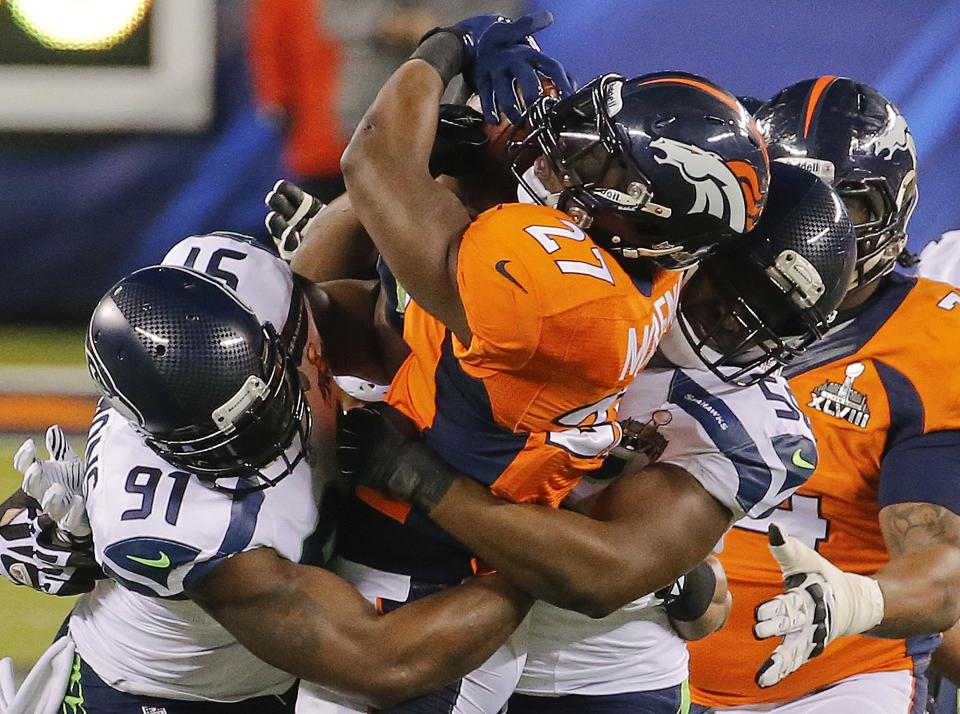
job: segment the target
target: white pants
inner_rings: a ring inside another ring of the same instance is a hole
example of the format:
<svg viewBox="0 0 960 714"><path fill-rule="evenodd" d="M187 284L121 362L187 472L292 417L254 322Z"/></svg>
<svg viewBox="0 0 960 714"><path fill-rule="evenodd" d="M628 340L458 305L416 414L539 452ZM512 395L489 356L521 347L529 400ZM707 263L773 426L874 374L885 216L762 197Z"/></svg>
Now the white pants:
<svg viewBox="0 0 960 714"><path fill-rule="evenodd" d="M710 710L727 714L769 713L784 714L919 714L924 711L926 686L925 680L916 678L911 671L904 670L891 672L868 673L847 678L833 685L805 696L787 702ZM802 677L802 669L791 676Z"/></svg>
<svg viewBox="0 0 960 714"><path fill-rule="evenodd" d="M526 660L526 620L504 645L499 648L481 667L467 675L455 685L435 694L427 695L390 710L407 714L423 712L447 711L451 714L497 714L502 711L518 682ZM331 569L355 586L368 601L375 604L378 598L404 603L410 594L410 577L378 570L337 557L331 564ZM296 707L297 714L343 714L368 711L364 703L347 701L317 685L302 681Z"/></svg>

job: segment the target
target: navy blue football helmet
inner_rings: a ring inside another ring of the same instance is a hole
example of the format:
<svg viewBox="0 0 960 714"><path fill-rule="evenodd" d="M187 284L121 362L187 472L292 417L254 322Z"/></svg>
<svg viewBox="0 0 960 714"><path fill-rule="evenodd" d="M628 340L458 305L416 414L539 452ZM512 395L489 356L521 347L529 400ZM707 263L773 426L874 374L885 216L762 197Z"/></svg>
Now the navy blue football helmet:
<svg viewBox="0 0 960 714"><path fill-rule="evenodd" d="M907 226L917 203L917 155L914 141L904 117L893 104L873 88L846 78L823 76L800 82L783 89L757 111L756 120L768 143L771 159L800 166L814 172L834 186L846 203L857 230L857 265L851 289L871 283L893 270L899 257L906 258Z"/></svg>
<svg viewBox="0 0 960 714"><path fill-rule="evenodd" d="M541 98L528 112L529 134L511 148L510 164L515 177L532 197L538 194L525 175L532 161L543 161L563 187L549 201L571 217L629 270L633 260L653 261L669 270L690 267L724 240L749 231L760 217L768 187L769 165L764 141L752 118L734 96L704 78L686 73L672 72L646 75L628 80L616 73L601 76L567 99Z"/></svg>
<svg viewBox="0 0 960 714"><path fill-rule="evenodd" d="M829 185L806 170L784 164L771 165L771 184L765 211L758 225L741 240L729 242L703 261L682 292L679 325L689 345L699 357L722 380L743 386L755 383L794 358L827 331L844 296L853 273L856 254L856 235L841 198Z"/></svg>
<svg viewBox="0 0 960 714"><path fill-rule="evenodd" d="M311 418L297 369L271 323L261 324L255 314L229 290L204 274L174 266L153 266L136 271L113 286L97 305L89 324L86 340L87 365L106 402L129 420L151 448L169 463L192 473L222 491L245 492L270 487L293 470L285 453L297 436L306 450ZM280 458L287 462L279 477L268 478L261 469ZM220 479L237 478L236 486L223 485Z"/></svg>

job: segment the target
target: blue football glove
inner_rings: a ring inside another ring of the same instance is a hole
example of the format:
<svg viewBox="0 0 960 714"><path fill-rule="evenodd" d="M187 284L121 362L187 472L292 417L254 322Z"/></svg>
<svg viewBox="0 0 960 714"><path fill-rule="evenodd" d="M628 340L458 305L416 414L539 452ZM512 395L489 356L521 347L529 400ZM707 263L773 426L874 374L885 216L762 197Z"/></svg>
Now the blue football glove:
<svg viewBox="0 0 960 714"><path fill-rule="evenodd" d="M479 95L485 119L491 123L498 124L500 111L514 124L520 124L524 110L535 102L543 93L541 78L550 79L561 98L574 92L567 74L559 62L543 53L532 39L533 35L551 25L554 19L548 11L524 16L513 22L494 23L481 35L477 44L474 63L465 67L464 76L467 83Z"/></svg>
<svg viewBox="0 0 960 714"><path fill-rule="evenodd" d="M442 31L451 32L460 38L464 50L463 61L463 75L468 87L479 95L484 117L489 123L499 124L501 111L514 125L521 122L523 110L542 95L541 77L549 79L561 97L574 92L568 74L557 61L541 52L531 36L553 24L553 17L548 11L524 16L512 22L501 15L490 14L471 17L447 28L438 28L427 35Z"/></svg>

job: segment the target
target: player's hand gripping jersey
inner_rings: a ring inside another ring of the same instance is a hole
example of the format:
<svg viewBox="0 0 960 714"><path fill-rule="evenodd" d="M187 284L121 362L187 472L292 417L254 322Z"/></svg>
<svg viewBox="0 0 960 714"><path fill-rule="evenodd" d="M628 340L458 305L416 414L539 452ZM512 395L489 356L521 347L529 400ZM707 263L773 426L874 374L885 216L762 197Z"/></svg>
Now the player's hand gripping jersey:
<svg viewBox="0 0 960 714"><path fill-rule="evenodd" d="M84 661L111 687L133 694L184 699L235 701L260 695L285 693L294 679L258 659L184 594L192 585L234 554L263 546L294 562L322 563L332 524L319 516L324 474L314 473L307 461L333 463L329 456L314 459L333 447L320 439L335 432L336 404L329 396L329 377L323 371L319 337L287 265L260 246L240 236L215 234L185 239L170 251L163 263L197 268L233 288L262 321L270 321L293 346L295 360L302 354L301 376L310 383L306 391L314 422L309 453L296 438L284 456L263 469L270 478L289 472L276 486L243 495L231 495L201 483L197 477L171 466L148 447L120 413L101 407L92 422L86 453L86 504L94 539L96 558L109 578L80 600L70 620L70 632Z"/></svg>
<svg viewBox="0 0 960 714"><path fill-rule="evenodd" d="M783 591L782 575L767 546L766 528L771 519L843 570L865 575L874 573L889 559L878 522L878 513L885 505L916 501L937 503L956 510L955 468L960 446L960 396L947 380L955 373L955 355L960 346L960 291L944 283L892 274L853 320L839 326L789 368L790 383L806 415L812 420L821 456L814 476L769 518L743 519L726 537L722 558L735 604L726 627L706 640L691 645L695 700L715 707L789 700L859 673L908 670L925 663L938 638L930 637L904 641L856 636L837 639L793 676L768 689L759 689L753 677L775 646L776 640L757 641L752 634L755 607Z"/></svg>
<svg viewBox="0 0 960 714"><path fill-rule="evenodd" d="M508 500L558 505L585 473L598 467L607 451L619 441L620 431L614 420L620 397L651 356L674 314L681 273L658 271L647 281L633 279L564 213L544 206L505 204L485 212L474 221L464 235L458 257L458 286L472 336L471 345L462 345L443 324L412 302L405 311L404 337L413 351L394 379L387 401L412 417L423 430L426 442L454 468L490 486L495 494Z"/></svg>
<svg viewBox="0 0 960 714"><path fill-rule="evenodd" d="M620 419L631 418L656 428L662 453L657 461L675 464L689 472L715 498L732 512L734 520L750 515L762 516L788 497L810 477L817 463L817 449L807 420L802 415L784 377L771 376L752 386L740 387L723 382L709 370L693 367L650 367L641 372L626 393L620 409ZM687 679L687 654L684 641L675 634L658 597L648 594L605 618L595 619L538 601L531 612L528 655L518 692L537 695L566 694L598 695L653 690L674 686ZM586 478L572 493L570 499L586 497L605 487L608 483ZM682 335L673 330L664 341L683 341Z"/></svg>

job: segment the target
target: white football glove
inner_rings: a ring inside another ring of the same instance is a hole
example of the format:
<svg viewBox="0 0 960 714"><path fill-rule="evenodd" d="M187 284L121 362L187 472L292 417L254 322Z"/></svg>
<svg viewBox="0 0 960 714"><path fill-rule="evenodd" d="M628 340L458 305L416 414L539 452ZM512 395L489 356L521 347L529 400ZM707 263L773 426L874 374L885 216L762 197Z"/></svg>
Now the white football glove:
<svg viewBox="0 0 960 714"><path fill-rule="evenodd" d="M303 242L303 236L316 216L326 205L317 198L307 193L294 183L286 180L279 180L265 198L266 205L271 209L265 219L265 224L283 260L290 262L295 252Z"/></svg>
<svg viewBox="0 0 960 714"><path fill-rule="evenodd" d="M62 429L57 425L52 425L46 432L45 441L49 459L41 460L37 458L36 449L33 439L27 439L14 455L14 466L23 476L22 490L39 502L43 510L57 525L64 532L77 539L87 539L91 533L85 510L83 496L84 474L84 463L67 441Z"/></svg>
<svg viewBox="0 0 960 714"><path fill-rule="evenodd" d="M775 685L810 659L821 654L826 646L838 637L862 633L878 625L884 617L884 600L878 581L872 578L842 571L796 538L785 536L776 525L771 525L768 534L771 551L783 574L786 592L763 603L756 609L754 633L760 639L778 636L783 638L772 654L761 666L756 675L757 684L762 688Z"/></svg>

